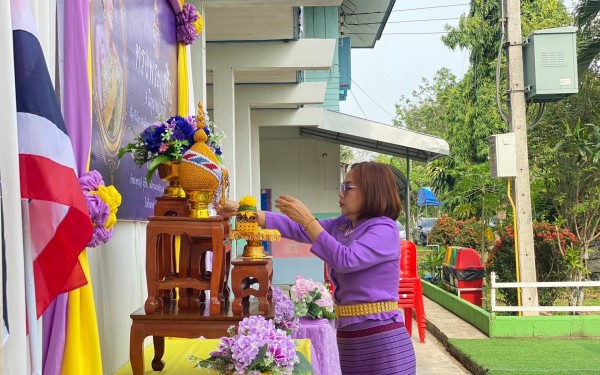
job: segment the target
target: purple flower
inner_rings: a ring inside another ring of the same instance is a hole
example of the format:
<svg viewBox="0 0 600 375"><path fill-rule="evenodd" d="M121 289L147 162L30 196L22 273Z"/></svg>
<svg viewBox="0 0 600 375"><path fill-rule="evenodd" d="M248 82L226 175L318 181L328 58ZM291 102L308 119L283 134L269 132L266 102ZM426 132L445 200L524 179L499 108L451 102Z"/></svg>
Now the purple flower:
<svg viewBox="0 0 600 375"><path fill-rule="evenodd" d="M274 320L277 327L291 334L299 328L299 319L295 316L294 305L290 297L286 296L279 288L275 287L273 289L273 302L275 306L275 316Z"/></svg>
<svg viewBox="0 0 600 375"><path fill-rule="evenodd" d="M184 4L181 12L176 15L176 34L177 40L185 45L192 44L198 37L198 31L194 25L194 24L198 19L198 14L195 7L192 5L187 3Z"/></svg>
<svg viewBox="0 0 600 375"><path fill-rule="evenodd" d="M196 361L198 367L211 368L221 373L233 373L246 374L275 373L285 375L291 375L295 365L299 361L293 340L282 329L277 329L275 323L260 316L250 316L242 320L238 325L237 334L233 335L233 331L228 331L232 337L222 337L217 351L211 353L211 360L200 360L192 355L192 360ZM257 357L262 348L267 349L263 358ZM282 292L273 292L280 296L286 297Z"/></svg>
<svg viewBox="0 0 600 375"><path fill-rule="evenodd" d="M108 219L110 214L110 207L96 194L85 193L86 202L88 210L93 226L93 232L92 237L87 247L96 247L101 243L106 243L111 237L113 233L113 229L108 230L104 226Z"/></svg>
<svg viewBox="0 0 600 375"><path fill-rule="evenodd" d="M96 170L92 170L85 173L79 178L79 182L82 189L85 193L97 190L100 185L104 185L103 179L100 173Z"/></svg>
<svg viewBox="0 0 600 375"><path fill-rule="evenodd" d="M103 226L95 226L93 230L93 233L92 238L88 244L88 247L96 247L102 243L107 243L110 238L111 238L113 233L113 229L108 230Z"/></svg>
<svg viewBox="0 0 600 375"><path fill-rule="evenodd" d="M172 116L166 123L174 126L172 135L173 139L182 141L187 140L188 142L188 149L194 142L194 134L197 128L189 121L180 116ZM187 151L186 148L183 152Z"/></svg>
<svg viewBox="0 0 600 375"><path fill-rule="evenodd" d="M88 210L92 223L96 226L104 226L110 214L110 208L98 195L94 194L85 194L86 201Z"/></svg>

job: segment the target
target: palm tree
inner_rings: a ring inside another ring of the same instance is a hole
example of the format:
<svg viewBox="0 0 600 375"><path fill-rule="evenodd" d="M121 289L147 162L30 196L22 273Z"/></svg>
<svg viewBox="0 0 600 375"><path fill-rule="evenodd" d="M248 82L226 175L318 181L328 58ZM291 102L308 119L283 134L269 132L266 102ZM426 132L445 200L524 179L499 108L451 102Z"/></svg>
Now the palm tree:
<svg viewBox="0 0 600 375"><path fill-rule="evenodd" d="M575 7L574 16L575 25L579 28L580 36L580 40L578 54L578 69L579 77L584 77L589 68L591 63L597 58L600 53L600 20L597 18L600 13L600 1L596 0L583 0ZM593 70L598 74L598 67L593 68Z"/></svg>

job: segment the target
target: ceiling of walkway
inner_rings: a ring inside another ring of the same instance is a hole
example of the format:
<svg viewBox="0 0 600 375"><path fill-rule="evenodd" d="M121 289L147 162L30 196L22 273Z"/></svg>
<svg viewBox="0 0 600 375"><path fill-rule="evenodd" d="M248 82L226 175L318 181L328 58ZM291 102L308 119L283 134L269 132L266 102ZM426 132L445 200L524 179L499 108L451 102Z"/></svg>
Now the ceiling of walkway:
<svg viewBox="0 0 600 375"><path fill-rule="evenodd" d="M395 0L298 0L294 1L286 0L204 0L206 25L205 29L207 43L243 41L278 41L293 40L298 37L299 26L299 6L340 6L340 32L352 38L352 48L372 48L380 37ZM278 71L244 71L235 73L236 83L295 83L301 80L301 72L280 70ZM208 71L207 76L207 83L212 84L212 72Z"/></svg>

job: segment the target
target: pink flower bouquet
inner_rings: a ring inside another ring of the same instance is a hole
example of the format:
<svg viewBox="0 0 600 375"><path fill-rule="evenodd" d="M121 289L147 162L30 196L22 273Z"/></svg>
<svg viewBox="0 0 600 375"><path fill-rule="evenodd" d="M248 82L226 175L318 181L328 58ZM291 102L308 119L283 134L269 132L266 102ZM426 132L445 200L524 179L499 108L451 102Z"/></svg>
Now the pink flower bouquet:
<svg viewBox="0 0 600 375"><path fill-rule="evenodd" d="M291 288L292 292L292 299L294 303L294 308L295 312L298 317L309 317L315 319L335 319L335 315L333 311L333 299L331 294L327 288L322 283L314 281L310 279L306 279L301 276L297 276L293 285Z"/></svg>

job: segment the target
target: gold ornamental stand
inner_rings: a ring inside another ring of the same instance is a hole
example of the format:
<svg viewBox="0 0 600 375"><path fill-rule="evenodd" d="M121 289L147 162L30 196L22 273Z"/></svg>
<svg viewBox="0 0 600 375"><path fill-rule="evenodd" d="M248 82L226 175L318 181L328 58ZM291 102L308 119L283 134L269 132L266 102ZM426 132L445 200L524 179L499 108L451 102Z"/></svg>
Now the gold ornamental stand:
<svg viewBox="0 0 600 375"><path fill-rule="evenodd" d="M232 289L234 296L234 300L232 304L232 313L235 315L241 315L243 310L242 301L247 301L251 295L257 297L259 301L259 305L258 309L261 314L266 315L271 311L272 290L273 262L271 256L266 256L261 241L277 241L281 239L280 233L276 230L271 230L259 229L255 231L236 231L234 230L230 232L230 239L235 240L244 239L248 242L244 249L243 255L231 261L232 268L231 279ZM259 285L258 289L254 289L249 286L256 283Z"/></svg>
<svg viewBox="0 0 600 375"><path fill-rule="evenodd" d="M230 240L239 240L243 239L247 241L247 244L244 249L242 257L256 259L266 257L262 243L262 241L267 241L272 242L279 241L281 238L279 231L270 229L258 229L254 231L240 231L234 230L230 231Z"/></svg>

